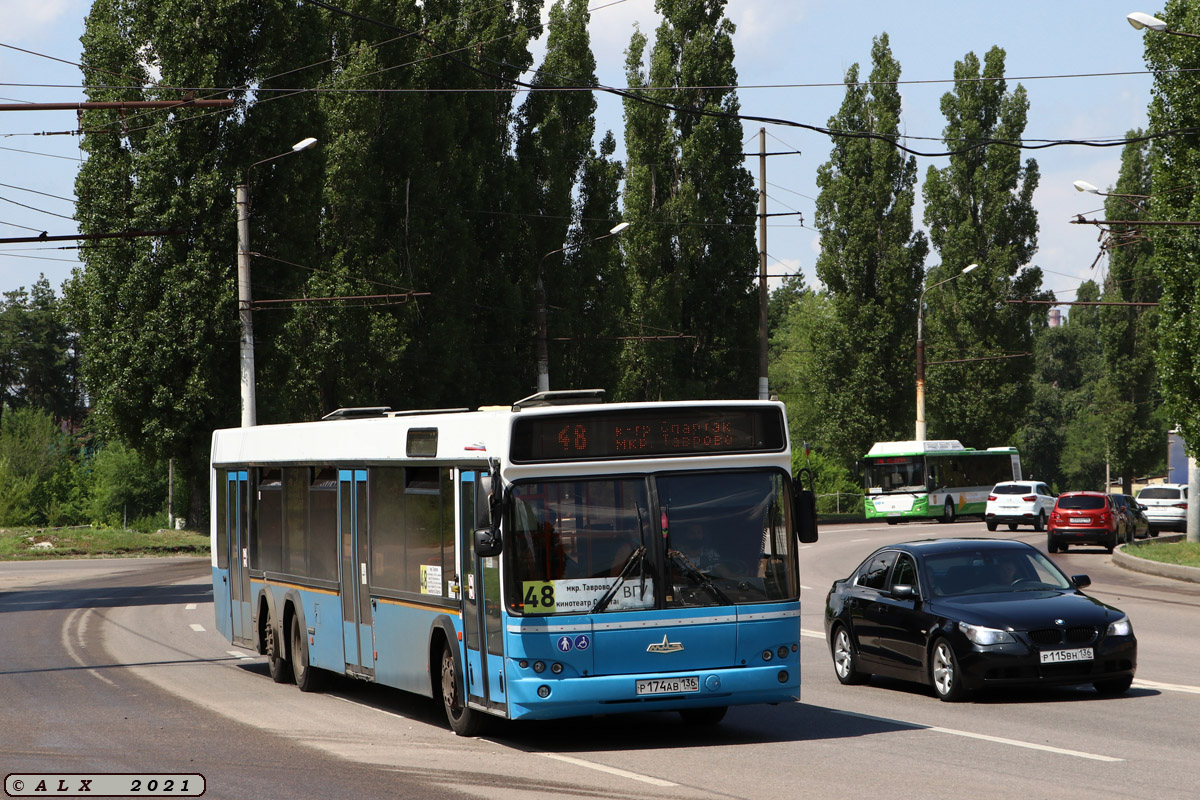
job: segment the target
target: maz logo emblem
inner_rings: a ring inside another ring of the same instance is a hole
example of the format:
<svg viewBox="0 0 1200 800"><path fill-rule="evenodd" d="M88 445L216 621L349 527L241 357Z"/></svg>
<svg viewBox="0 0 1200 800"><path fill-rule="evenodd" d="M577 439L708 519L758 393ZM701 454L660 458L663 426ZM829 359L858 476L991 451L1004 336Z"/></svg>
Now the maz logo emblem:
<svg viewBox="0 0 1200 800"><path fill-rule="evenodd" d="M662 642L649 645L646 652L661 653L668 653L682 651L685 647L680 643L670 642L665 634Z"/></svg>

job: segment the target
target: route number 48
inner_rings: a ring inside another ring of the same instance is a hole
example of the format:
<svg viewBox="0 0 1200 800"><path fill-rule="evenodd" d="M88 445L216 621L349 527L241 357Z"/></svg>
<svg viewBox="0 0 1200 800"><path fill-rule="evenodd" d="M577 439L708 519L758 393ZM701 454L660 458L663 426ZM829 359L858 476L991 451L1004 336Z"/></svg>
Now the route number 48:
<svg viewBox="0 0 1200 800"><path fill-rule="evenodd" d="M525 614L541 614L554 613L556 607L555 588L553 582L544 582L528 581L523 583L523 601Z"/></svg>

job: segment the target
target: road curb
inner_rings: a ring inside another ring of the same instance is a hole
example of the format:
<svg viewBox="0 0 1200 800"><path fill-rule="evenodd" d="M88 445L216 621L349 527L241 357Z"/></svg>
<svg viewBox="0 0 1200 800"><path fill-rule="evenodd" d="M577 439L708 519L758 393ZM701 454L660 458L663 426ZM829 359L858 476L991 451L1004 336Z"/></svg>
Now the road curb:
<svg viewBox="0 0 1200 800"><path fill-rule="evenodd" d="M1114 564L1125 569L1166 578L1196 583L1200 583L1200 568L1159 562L1138 557L1130 552L1126 552L1126 546L1134 551L1143 544L1152 543L1182 541L1186 537L1182 535L1165 536L1129 545L1121 545L1114 551L1112 559Z"/></svg>

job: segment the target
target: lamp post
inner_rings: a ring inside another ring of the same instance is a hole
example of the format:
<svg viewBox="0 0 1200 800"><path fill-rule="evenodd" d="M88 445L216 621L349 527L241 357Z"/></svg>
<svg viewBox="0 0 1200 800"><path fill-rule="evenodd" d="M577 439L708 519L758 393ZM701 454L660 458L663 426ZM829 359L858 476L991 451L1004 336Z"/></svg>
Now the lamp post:
<svg viewBox="0 0 1200 800"><path fill-rule="evenodd" d="M536 349L537 371L537 393L549 392L546 310L546 303L543 279L543 267L545 259L552 255L564 252L575 245L568 245L546 253L539 261L537 279L535 290L536 314ZM630 226L630 222L620 222L607 233L580 244L588 244L618 235Z"/></svg>
<svg viewBox="0 0 1200 800"><path fill-rule="evenodd" d="M1148 29L1152 31L1193 38L1200 38L1200 34L1190 33L1168 29L1166 23L1159 19L1143 12L1133 12L1127 15L1127 20L1131 26L1137 30Z"/></svg>
<svg viewBox="0 0 1200 800"><path fill-rule="evenodd" d="M925 400L925 358L923 334L923 315L924 297L927 291L931 290L970 272L977 268L978 264L972 263L959 272L931 286L922 289L919 297L917 318L916 369L916 415L915 440L923 443L926 439Z"/></svg>
<svg viewBox="0 0 1200 800"><path fill-rule="evenodd" d="M1116 197L1124 199L1136 208L1141 210L1141 205L1134 201L1149 199L1150 195L1143 195L1102 192L1095 185L1083 180L1076 180L1073 183L1075 189L1080 192L1084 192L1094 194L1101 197Z"/></svg>
<svg viewBox="0 0 1200 800"><path fill-rule="evenodd" d="M245 182L236 187L237 228L238 240L237 273L238 304L241 333L240 344L241 422L241 427L252 427L256 425L254 342L251 304L249 218L250 195L249 178L251 170L256 166L310 148L318 142L310 136L297 143L288 151L253 163L247 168Z"/></svg>

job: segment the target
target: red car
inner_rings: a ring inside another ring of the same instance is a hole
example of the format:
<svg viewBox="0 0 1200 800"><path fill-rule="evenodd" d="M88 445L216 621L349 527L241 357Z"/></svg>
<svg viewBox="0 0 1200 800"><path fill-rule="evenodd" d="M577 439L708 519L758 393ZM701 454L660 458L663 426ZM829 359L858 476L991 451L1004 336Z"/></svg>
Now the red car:
<svg viewBox="0 0 1200 800"><path fill-rule="evenodd" d="M1120 515L1109 495L1092 491L1063 492L1058 497L1048 523L1047 551L1055 554L1060 548L1065 551L1069 545L1102 545L1108 553L1112 553L1118 542L1122 524Z"/></svg>

